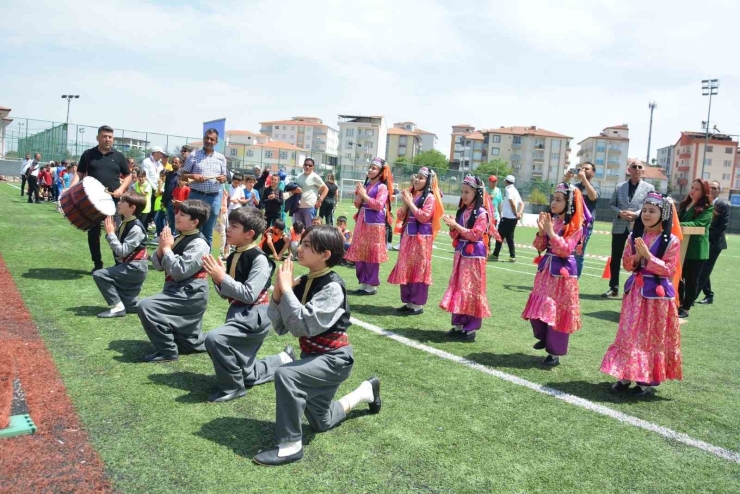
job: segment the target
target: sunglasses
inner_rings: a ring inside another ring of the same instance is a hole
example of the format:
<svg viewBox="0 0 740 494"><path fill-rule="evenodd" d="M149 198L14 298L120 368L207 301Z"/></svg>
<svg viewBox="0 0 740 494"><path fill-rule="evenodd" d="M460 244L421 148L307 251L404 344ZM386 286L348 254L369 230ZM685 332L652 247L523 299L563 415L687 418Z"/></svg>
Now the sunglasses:
<svg viewBox="0 0 740 494"><path fill-rule="evenodd" d="M303 167L314 167L314 165L312 164L303 164Z"/></svg>
<svg viewBox="0 0 740 494"><path fill-rule="evenodd" d="M719 190L718 187L712 186L710 186L710 189L713 190Z"/></svg>
<svg viewBox="0 0 740 494"><path fill-rule="evenodd" d="M643 166L636 165L632 165L631 168L633 169L642 170L643 168Z"/></svg>

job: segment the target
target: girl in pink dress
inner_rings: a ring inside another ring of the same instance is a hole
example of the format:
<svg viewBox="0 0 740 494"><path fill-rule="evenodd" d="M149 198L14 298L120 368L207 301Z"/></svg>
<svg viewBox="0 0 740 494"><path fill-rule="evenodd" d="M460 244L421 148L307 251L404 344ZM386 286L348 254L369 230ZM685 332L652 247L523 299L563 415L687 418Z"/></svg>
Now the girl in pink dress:
<svg viewBox="0 0 740 494"><path fill-rule="evenodd" d="M449 228L455 250L452 272L448 288L438 306L451 314L453 327L445 335L464 341L474 341L477 330L481 328L483 318L491 316L486 293L486 266L488 242L488 233L492 217L491 213L483 206L487 203L484 199L485 190L483 182L479 178L469 175L464 178L461 187L461 199L456 217L443 214L442 219Z"/></svg>
<svg viewBox="0 0 740 494"><path fill-rule="evenodd" d="M583 199L579 190L571 184L561 182L554 191L550 213L540 213L538 221L539 230L533 243L540 254L535 260L538 266L532 291L522 314L522 318L530 321L536 340L535 349L545 349L548 354L542 365L553 366L559 365L559 356L566 355L570 335L581 328L577 267L574 254L581 241L583 232L584 210Z"/></svg>
<svg viewBox="0 0 740 494"><path fill-rule="evenodd" d="M404 205L397 211L397 219L400 223L401 239L397 262L388 279L390 284L400 284L401 300L405 304L396 310L405 315L417 315L423 313L423 307L428 299L428 290L432 282L432 273L431 264L433 241L439 231L441 218L444 211L438 187L436 174L425 166L414 176L411 189L403 191L401 195Z"/></svg>
<svg viewBox="0 0 740 494"><path fill-rule="evenodd" d="M348 261L355 263L356 274L361 287L352 293L356 295L376 295L379 284L379 264L388 260L387 248L385 239L386 231L386 225L390 220L391 205L389 191L393 191L393 182L389 167L383 159L377 157L372 160L364 185L358 182L355 193L354 204L359 210L355 217L356 222L353 234L353 242L344 257Z"/></svg>
<svg viewBox="0 0 740 494"><path fill-rule="evenodd" d="M640 217L636 219L634 228L625 247L622 259L624 268L633 273L625 284L624 297L616 339L606 352L600 370L620 380L611 387L613 392L619 393L628 391L637 396L645 396L653 393L655 386L668 379L682 379L682 360L681 356L679 322L673 278L680 263L680 240L671 230L679 227L674 207L670 199L652 191L646 197ZM636 386L630 390L631 381L636 381Z"/></svg>

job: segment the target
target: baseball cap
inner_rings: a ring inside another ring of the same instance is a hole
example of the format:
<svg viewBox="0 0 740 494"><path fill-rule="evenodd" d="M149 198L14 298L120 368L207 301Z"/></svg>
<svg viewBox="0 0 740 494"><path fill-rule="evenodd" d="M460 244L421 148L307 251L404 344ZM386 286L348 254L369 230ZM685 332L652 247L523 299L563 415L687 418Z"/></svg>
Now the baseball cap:
<svg viewBox="0 0 740 494"><path fill-rule="evenodd" d="M496 175L490 175L488 179L489 182L493 183L498 181L498 179Z"/></svg>
<svg viewBox="0 0 740 494"><path fill-rule="evenodd" d="M508 175L505 177L505 181L513 184L514 182L515 184L515 177L512 175Z"/></svg>
<svg viewBox="0 0 740 494"><path fill-rule="evenodd" d="M151 151L153 153L159 152L160 153L165 154L165 153L162 147L158 146L154 146Z"/></svg>

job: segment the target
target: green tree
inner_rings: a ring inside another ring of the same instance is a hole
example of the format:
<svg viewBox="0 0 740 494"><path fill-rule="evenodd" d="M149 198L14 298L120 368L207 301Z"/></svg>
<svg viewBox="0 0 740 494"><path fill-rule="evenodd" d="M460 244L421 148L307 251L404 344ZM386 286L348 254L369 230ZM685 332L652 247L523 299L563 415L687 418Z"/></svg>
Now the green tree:
<svg viewBox="0 0 740 494"><path fill-rule="evenodd" d="M495 175L501 179L506 176L512 174L513 170L505 160L495 159L481 164L475 169L475 174L484 178L491 175ZM500 184L503 180L499 180Z"/></svg>
<svg viewBox="0 0 740 494"><path fill-rule="evenodd" d="M140 149L132 147L123 154L128 158L133 158L135 162L137 164L143 160L145 156L144 152Z"/></svg>
<svg viewBox="0 0 740 494"><path fill-rule="evenodd" d="M442 177L446 176L447 172L449 169L449 162L446 156L438 150L429 150L420 153L414 157L413 164L419 167L423 167L424 166L429 168L436 172L438 176Z"/></svg>

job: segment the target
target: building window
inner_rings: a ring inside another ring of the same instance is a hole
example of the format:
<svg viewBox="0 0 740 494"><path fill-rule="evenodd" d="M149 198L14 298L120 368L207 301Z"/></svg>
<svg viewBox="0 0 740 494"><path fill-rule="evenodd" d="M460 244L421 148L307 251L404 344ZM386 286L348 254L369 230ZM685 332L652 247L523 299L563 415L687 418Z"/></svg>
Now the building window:
<svg viewBox="0 0 740 494"><path fill-rule="evenodd" d="M281 126L278 125L274 126L275 131L276 130L278 130L281 128L279 127Z"/></svg>
<svg viewBox="0 0 740 494"><path fill-rule="evenodd" d="M500 143L501 141L501 136L499 135L494 135L493 138L492 142L495 143Z"/></svg>
<svg viewBox="0 0 740 494"><path fill-rule="evenodd" d="M726 154L733 154L733 148L731 147L726 147L725 150Z"/></svg>
<svg viewBox="0 0 740 494"><path fill-rule="evenodd" d="M230 149L230 156L232 157L236 157L238 154L238 150L236 149Z"/></svg>
<svg viewBox="0 0 740 494"><path fill-rule="evenodd" d="M704 166L711 166L712 162L712 160L710 159L705 159L704 162Z"/></svg>
<svg viewBox="0 0 740 494"><path fill-rule="evenodd" d="M345 157L349 159L351 159L353 157L352 154L353 153L346 153Z"/></svg>
<svg viewBox="0 0 740 494"><path fill-rule="evenodd" d="M514 136L513 139L513 143L516 144L521 144L522 137L520 136Z"/></svg>
<svg viewBox="0 0 740 494"><path fill-rule="evenodd" d="M250 150L247 150L246 156L249 157L253 157L254 155L253 150L249 149Z"/></svg>
<svg viewBox="0 0 740 494"><path fill-rule="evenodd" d="M399 146L405 146L407 143L407 136L400 136L399 139Z"/></svg>
<svg viewBox="0 0 740 494"><path fill-rule="evenodd" d="M304 132L304 128L303 126L299 126L298 129L299 134L300 132Z"/></svg>
<svg viewBox="0 0 740 494"><path fill-rule="evenodd" d="M713 146L706 146L706 152L713 152Z"/></svg>
<svg viewBox="0 0 740 494"><path fill-rule="evenodd" d="M731 175L729 174L723 174L722 177L723 180L730 180Z"/></svg>
<svg viewBox="0 0 740 494"><path fill-rule="evenodd" d="M353 128L347 128L346 131L345 135L348 137L354 137L354 133L355 129Z"/></svg>
<svg viewBox="0 0 740 494"><path fill-rule="evenodd" d="M559 158L559 153L557 152L552 152L551 155L550 159L557 162Z"/></svg>
<svg viewBox="0 0 740 494"><path fill-rule="evenodd" d="M373 158L372 154L365 154L364 156L365 160L369 161L368 162Z"/></svg>
<svg viewBox="0 0 740 494"><path fill-rule="evenodd" d="M368 150L369 151L373 149L373 142L371 141L365 141L365 146L367 151Z"/></svg>
<svg viewBox="0 0 740 494"><path fill-rule="evenodd" d="M365 132L367 136L372 136L374 135L374 131L371 129L367 129L366 132Z"/></svg>
<svg viewBox="0 0 740 494"><path fill-rule="evenodd" d="M405 156L406 154L406 147L404 146L398 148L398 155L401 156Z"/></svg>
<svg viewBox="0 0 740 494"><path fill-rule="evenodd" d="M288 159L288 152L286 151L280 151L280 159Z"/></svg>
<svg viewBox="0 0 740 494"><path fill-rule="evenodd" d="M703 179L707 180L710 179L710 173L708 172L704 172L703 175Z"/></svg>
<svg viewBox="0 0 740 494"><path fill-rule="evenodd" d="M493 156L499 156L500 154L500 148L496 147L492 147L491 150L490 154ZM493 137L498 137L500 138L500 136L495 136ZM494 142L496 142L495 139ZM500 141L500 139L498 140Z"/></svg>
<svg viewBox="0 0 740 494"><path fill-rule="evenodd" d="M273 158L273 151L266 151L265 153L265 157L269 159Z"/></svg>
<svg viewBox="0 0 740 494"><path fill-rule="evenodd" d="M729 160L725 160L724 163L724 167L728 168L732 166L732 162Z"/></svg>
<svg viewBox="0 0 740 494"><path fill-rule="evenodd" d="M291 134L290 137L291 140L295 140L295 135L293 134Z"/></svg>

